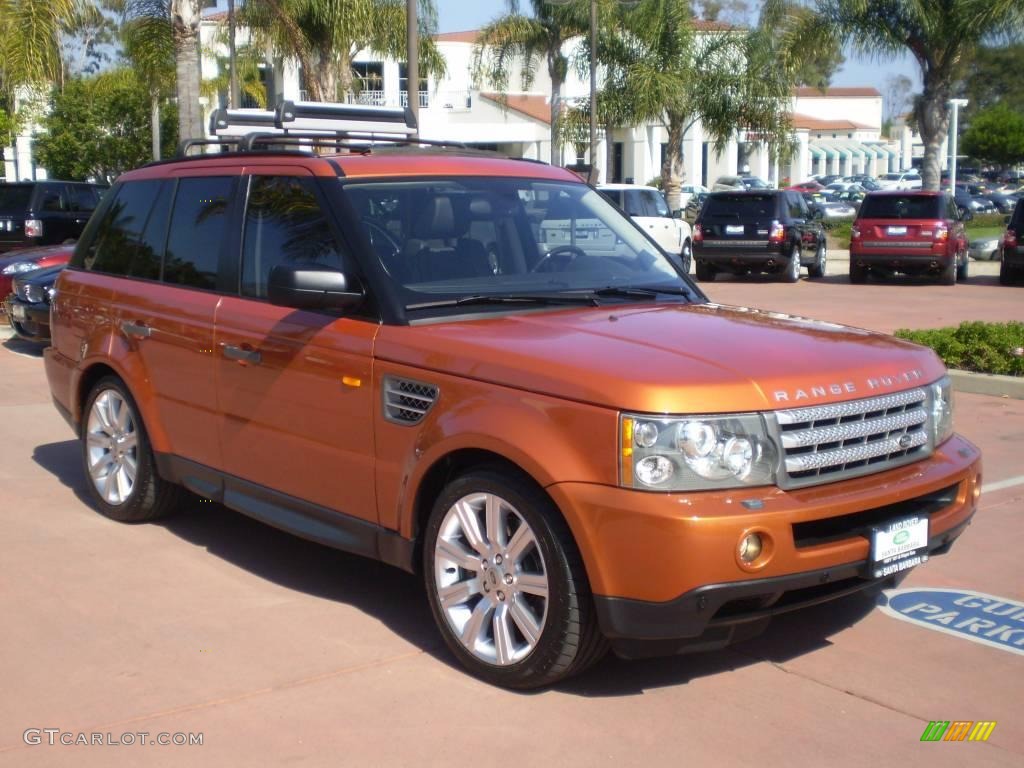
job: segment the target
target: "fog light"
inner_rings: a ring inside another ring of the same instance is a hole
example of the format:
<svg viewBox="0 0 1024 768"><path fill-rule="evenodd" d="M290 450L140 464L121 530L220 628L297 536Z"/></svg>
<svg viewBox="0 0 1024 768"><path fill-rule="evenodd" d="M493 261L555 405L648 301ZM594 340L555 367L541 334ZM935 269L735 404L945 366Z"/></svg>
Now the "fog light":
<svg viewBox="0 0 1024 768"><path fill-rule="evenodd" d="M648 486L655 486L666 482L671 479L674 468L670 460L663 456L656 455L643 458L635 466L635 476L644 484Z"/></svg>
<svg viewBox="0 0 1024 768"><path fill-rule="evenodd" d="M763 546L761 537L756 532L745 536L741 541L739 548L739 558L745 563L750 563L754 561L761 555Z"/></svg>

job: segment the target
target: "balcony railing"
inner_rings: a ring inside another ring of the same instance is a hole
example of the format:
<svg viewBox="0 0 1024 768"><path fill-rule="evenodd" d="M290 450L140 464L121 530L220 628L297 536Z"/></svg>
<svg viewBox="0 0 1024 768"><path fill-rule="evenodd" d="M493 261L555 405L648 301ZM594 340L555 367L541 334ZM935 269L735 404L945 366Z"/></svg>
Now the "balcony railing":
<svg viewBox="0 0 1024 768"><path fill-rule="evenodd" d="M419 93L419 106L422 108L428 108L430 105L430 100L429 91L421 90ZM400 106L407 107L409 103L408 92L404 90L399 92L399 98Z"/></svg>
<svg viewBox="0 0 1024 768"><path fill-rule="evenodd" d="M419 107L426 109L442 110L450 112L469 112L472 108L472 92L468 90L448 91L442 91L432 94L427 90L420 90L419 95ZM376 106L396 106L394 96L388 98L383 90L375 90L365 89L357 93L349 93L346 99L346 103ZM397 106L408 107L408 91L399 91ZM304 90L299 90L299 101L308 101L308 92Z"/></svg>

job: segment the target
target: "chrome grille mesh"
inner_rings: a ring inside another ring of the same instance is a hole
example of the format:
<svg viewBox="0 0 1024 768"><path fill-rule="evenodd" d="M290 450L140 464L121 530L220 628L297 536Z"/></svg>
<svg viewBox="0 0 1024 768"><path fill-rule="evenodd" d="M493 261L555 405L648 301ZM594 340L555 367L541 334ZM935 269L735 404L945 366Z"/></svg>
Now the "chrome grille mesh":
<svg viewBox="0 0 1024 768"><path fill-rule="evenodd" d="M420 422L430 410L439 395L437 386L411 380L385 375L383 383L384 415L388 421L405 425L412 425Z"/></svg>
<svg viewBox="0 0 1024 768"><path fill-rule="evenodd" d="M928 396L925 389L919 388L882 396L828 405L776 411L774 415L779 440L783 453L779 485L790 488L829 482L881 471L925 457L931 449L928 425Z"/></svg>

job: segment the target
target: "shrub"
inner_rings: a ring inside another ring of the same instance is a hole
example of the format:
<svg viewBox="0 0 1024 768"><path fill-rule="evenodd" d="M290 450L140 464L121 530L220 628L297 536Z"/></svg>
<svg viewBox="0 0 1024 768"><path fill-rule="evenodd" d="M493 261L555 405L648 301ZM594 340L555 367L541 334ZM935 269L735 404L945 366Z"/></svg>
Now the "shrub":
<svg viewBox="0 0 1024 768"><path fill-rule="evenodd" d="M932 348L948 367L983 373L1024 376L1024 322L991 323L974 321L961 323L958 327L929 330L897 330L894 335Z"/></svg>

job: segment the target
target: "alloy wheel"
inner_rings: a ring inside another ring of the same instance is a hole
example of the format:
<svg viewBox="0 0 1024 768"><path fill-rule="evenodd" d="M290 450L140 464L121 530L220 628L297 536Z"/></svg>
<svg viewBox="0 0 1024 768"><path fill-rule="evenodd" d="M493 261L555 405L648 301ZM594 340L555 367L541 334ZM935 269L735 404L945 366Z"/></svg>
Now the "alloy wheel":
<svg viewBox="0 0 1024 768"><path fill-rule="evenodd" d="M544 628L549 598L549 578L536 535L524 518L509 502L492 493L473 493L460 498L446 511L435 542L434 561L434 584L438 603L449 627L465 648L480 661L497 666L508 666L522 661L536 648Z"/></svg>
<svg viewBox="0 0 1024 768"><path fill-rule="evenodd" d="M86 451L89 475L97 491L106 503L115 506L123 504L131 495L136 482L138 466L138 433L135 418L129 405L119 392L109 389L100 393L94 400L88 418L86 432Z"/></svg>

